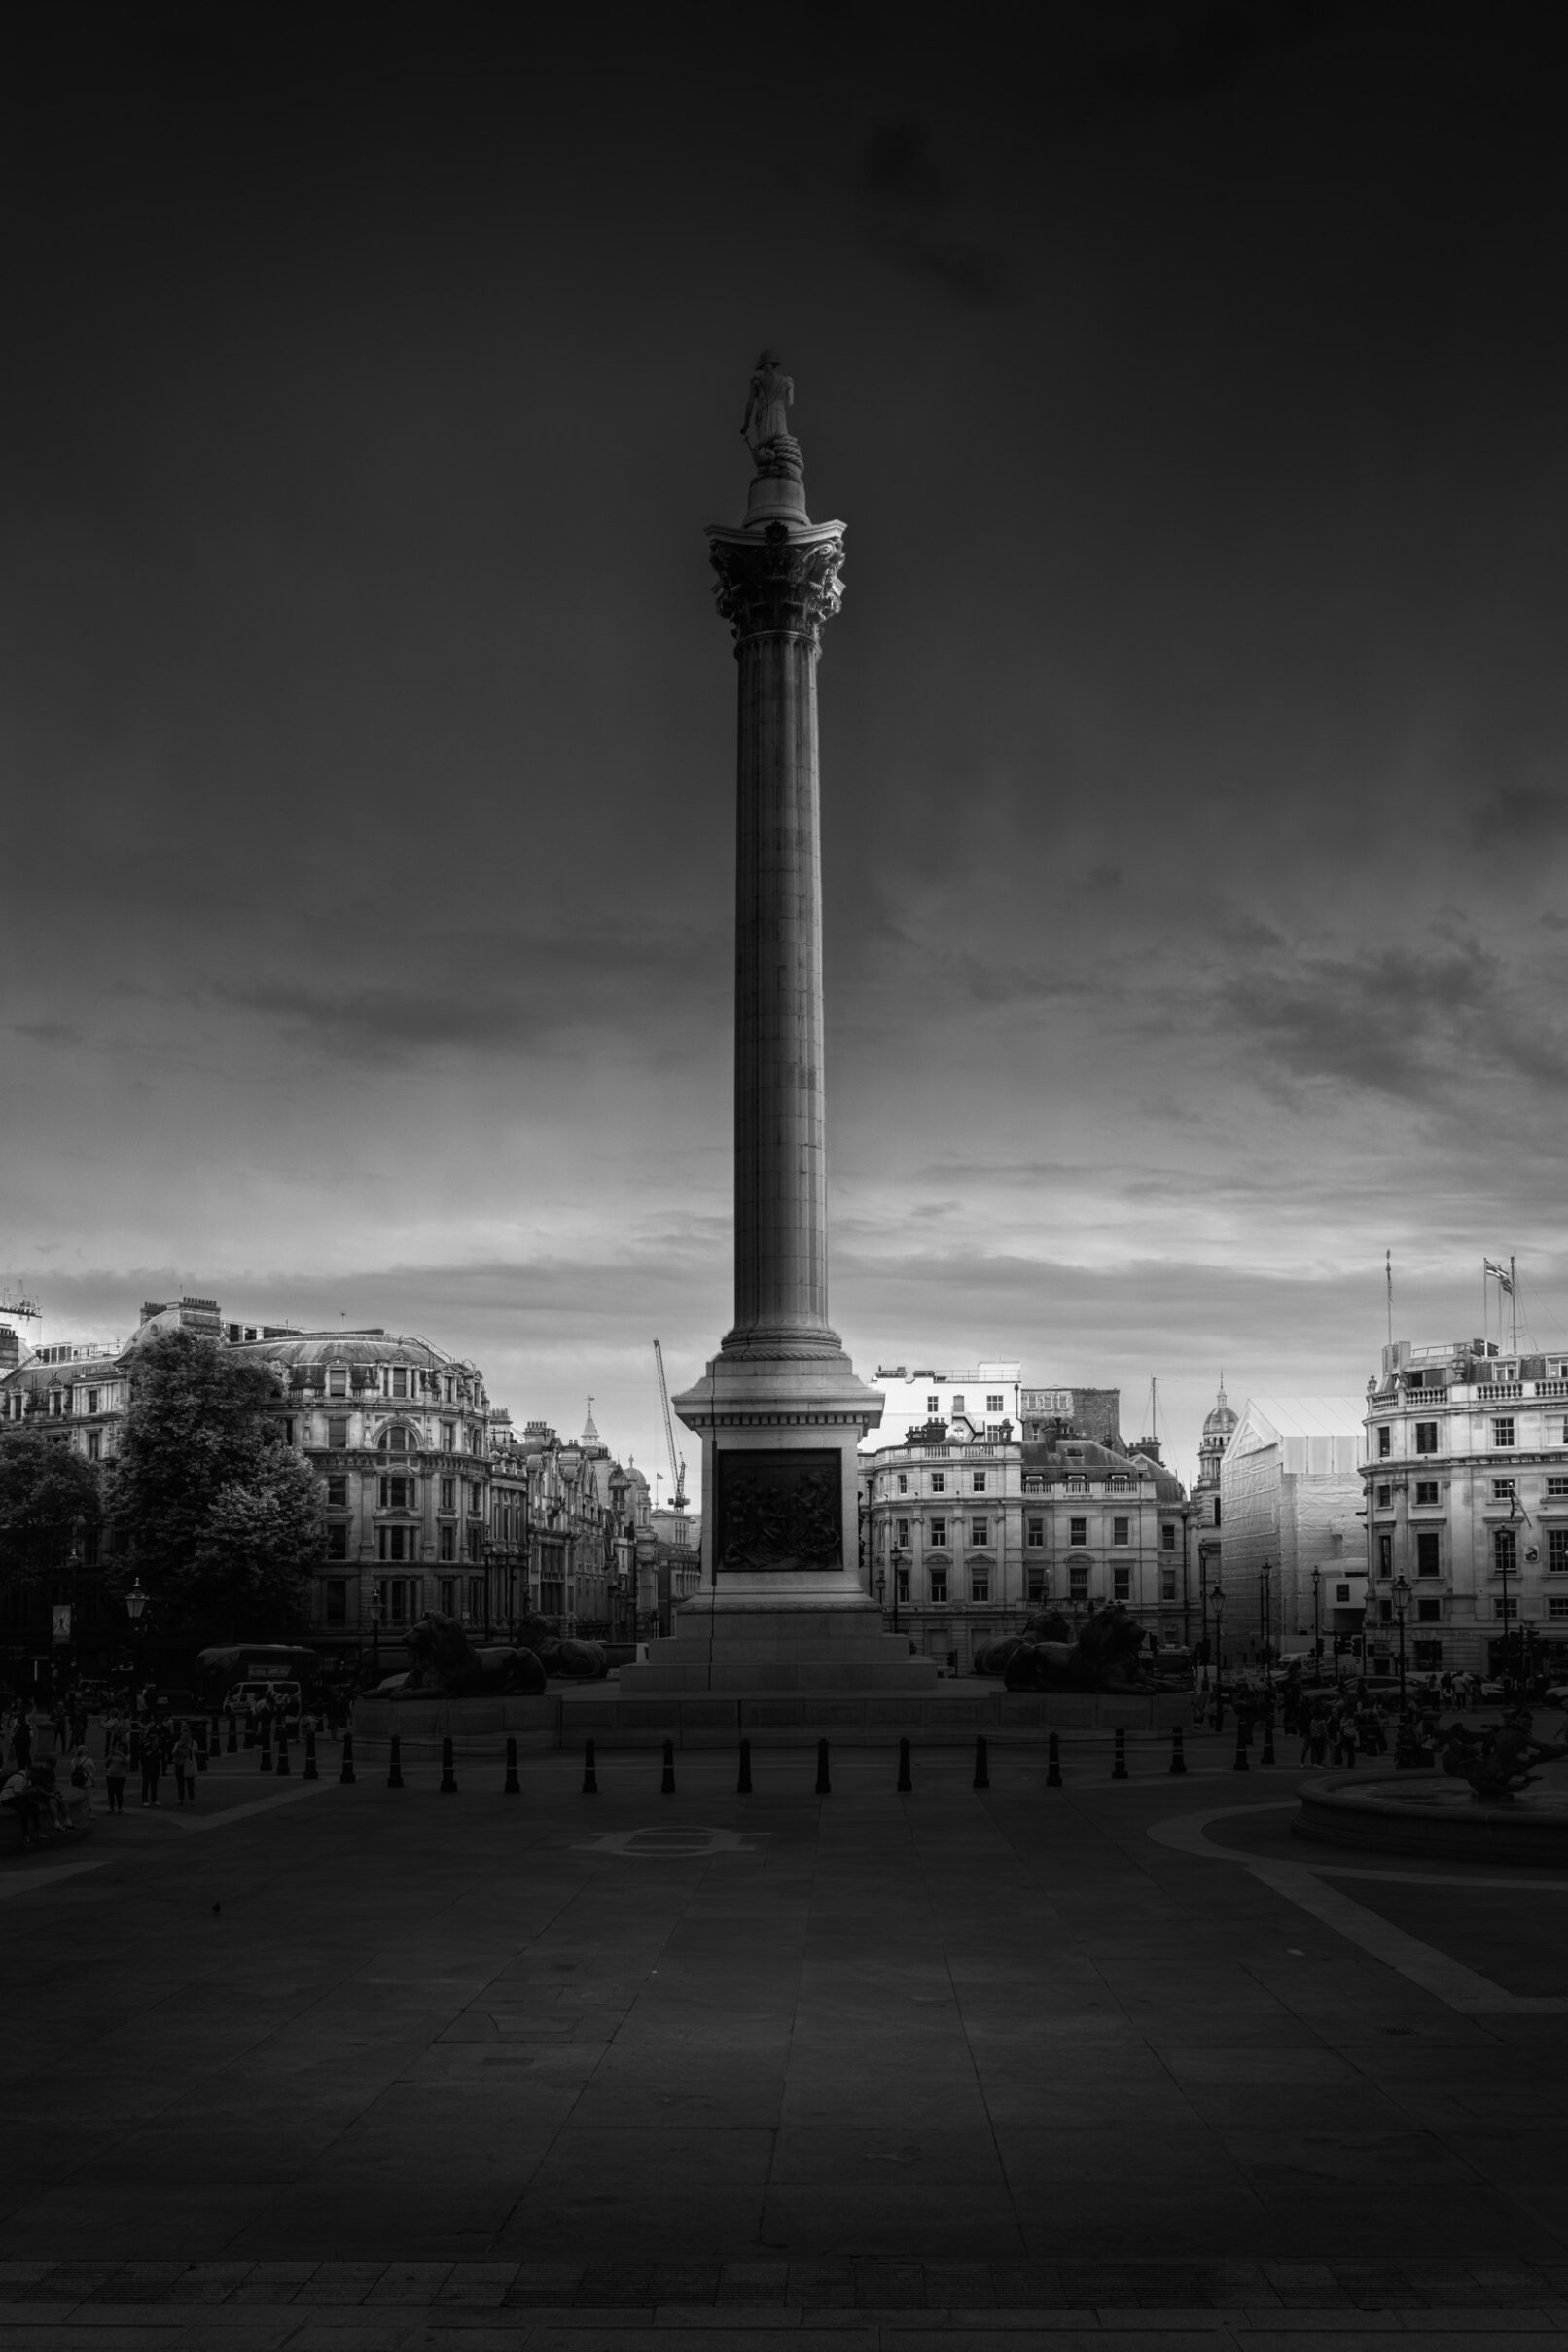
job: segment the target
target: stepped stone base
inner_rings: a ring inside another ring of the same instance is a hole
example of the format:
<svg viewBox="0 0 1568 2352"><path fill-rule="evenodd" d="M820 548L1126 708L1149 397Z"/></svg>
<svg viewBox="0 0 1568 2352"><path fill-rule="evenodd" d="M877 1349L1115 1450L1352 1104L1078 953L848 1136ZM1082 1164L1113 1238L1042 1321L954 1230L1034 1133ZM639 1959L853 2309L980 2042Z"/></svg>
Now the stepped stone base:
<svg viewBox="0 0 1568 2352"><path fill-rule="evenodd" d="M938 1678L934 1660L911 1654L907 1638L883 1631L881 1612L874 1604L812 1606L808 1598L766 1608L750 1599L734 1604L703 1594L687 1603L677 1615L672 1635L652 1645L647 1663L622 1666L618 1683L624 1700L720 1693L732 1697L749 1693L919 1694L933 1690Z"/></svg>

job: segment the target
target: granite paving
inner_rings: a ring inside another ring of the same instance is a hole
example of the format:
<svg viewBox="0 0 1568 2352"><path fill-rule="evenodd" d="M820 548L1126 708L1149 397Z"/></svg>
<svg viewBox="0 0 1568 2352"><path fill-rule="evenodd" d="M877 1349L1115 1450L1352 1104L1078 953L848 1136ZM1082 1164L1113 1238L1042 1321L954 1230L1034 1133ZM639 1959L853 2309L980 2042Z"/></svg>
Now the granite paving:
<svg viewBox="0 0 1568 2352"><path fill-rule="evenodd" d="M574 1758L525 1757L520 1798L504 1797L500 1757L473 1748L445 1798L433 1759L413 1758L401 1792L364 1756L356 1783L266 1780L243 1753L205 1774L195 1813L100 1817L79 1849L1 1859L0 2346L421 2345L850 2344L1075 2342L1263 2347L1413 2332L1463 2348L1561 2334L1568 2306L1568 2013L1528 2004L1568 1994L1568 1889L1393 1866L1387 1879L1330 1883L1500 1987L1496 2011L1468 2013L1319 1920L1247 1863L1334 1864L1287 1835L1292 1772L1231 1774L1227 1747L1193 1736L1184 1780L1155 1738L1129 1741L1132 1778L1112 1782L1108 1741L1067 1743L1066 1787L1049 1790L1038 1743L992 1744L989 1792L975 1792L962 1752L917 1753L914 1792L895 1793L896 1753L844 1750L820 1800L810 1752L753 1748L754 1795L741 1799L723 1752L682 1755L675 1797L660 1796L657 1754L601 1756L599 1796L584 1798ZM1213 1851L1156 1842L1153 1827L1237 1806Z"/></svg>

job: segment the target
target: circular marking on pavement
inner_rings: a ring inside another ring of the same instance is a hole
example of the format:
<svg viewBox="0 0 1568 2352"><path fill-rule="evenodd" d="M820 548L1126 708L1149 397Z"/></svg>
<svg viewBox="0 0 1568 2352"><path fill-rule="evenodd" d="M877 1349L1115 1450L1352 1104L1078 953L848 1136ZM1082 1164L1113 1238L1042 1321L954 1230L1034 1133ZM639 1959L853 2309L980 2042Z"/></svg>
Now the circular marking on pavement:
<svg viewBox="0 0 1568 2352"><path fill-rule="evenodd" d="M695 1825L660 1825L627 1831L614 1832L575 1845L573 1850L596 1854L659 1860L683 1860L728 1853L758 1854L766 1847L766 1837L743 1835L731 1830Z"/></svg>

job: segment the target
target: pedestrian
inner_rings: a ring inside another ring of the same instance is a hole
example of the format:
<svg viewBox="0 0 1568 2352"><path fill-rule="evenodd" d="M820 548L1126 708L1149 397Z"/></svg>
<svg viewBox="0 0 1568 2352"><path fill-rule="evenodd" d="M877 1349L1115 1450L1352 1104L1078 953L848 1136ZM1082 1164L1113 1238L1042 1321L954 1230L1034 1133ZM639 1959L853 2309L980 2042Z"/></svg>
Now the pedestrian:
<svg viewBox="0 0 1568 2352"><path fill-rule="evenodd" d="M107 1735L104 1771L108 1809L111 1814L123 1813L125 1786L130 1764L129 1738L122 1722Z"/></svg>
<svg viewBox="0 0 1568 2352"><path fill-rule="evenodd" d="M158 1792L162 1764L158 1728L150 1723L142 1725L140 1733L141 1803L143 1807L158 1807L160 1802Z"/></svg>
<svg viewBox="0 0 1568 2352"><path fill-rule="evenodd" d="M12 1731L11 1744L17 1769L24 1772L30 1770L32 1760L32 1731L26 1708L24 1704L19 1707Z"/></svg>
<svg viewBox="0 0 1568 2352"><path fill-rule="evenodd" d="M71 1752L69 1770L70 1785L79 1791L89 1792L96 1784L96 1771L84 1741L76 1745Z"/></svg>
<svg viewBox="0 0 1568 2352"><path fill-rule="evenodd" d="M34 1842L42 1824L42 1799L34 1782L31 1767L18 1767L0 1784L0 1806L17 1814L21 1821L21 1844L25 1850Z"/></svg>
<svg viewBox="0 0 1568 2352"><path fill-rule="evenodd" d="M177 1728L172 1749L172 1761L179 1805L196 1801L196 1769L195 1743L188 1724L182 1721Z"/></svg>

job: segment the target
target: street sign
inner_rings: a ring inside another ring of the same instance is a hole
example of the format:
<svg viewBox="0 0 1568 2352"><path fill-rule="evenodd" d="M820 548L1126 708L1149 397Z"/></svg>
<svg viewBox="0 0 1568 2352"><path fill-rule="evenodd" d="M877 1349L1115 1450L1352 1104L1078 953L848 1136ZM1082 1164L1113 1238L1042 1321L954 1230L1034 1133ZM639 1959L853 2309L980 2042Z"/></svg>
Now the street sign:
<svg viewBox="0 0 1568 2352"><path fill-rule="evenodd" d="M53 1643L68 1645L72 1638L72 1603L52 1604L52 1634Z"/></svg>

